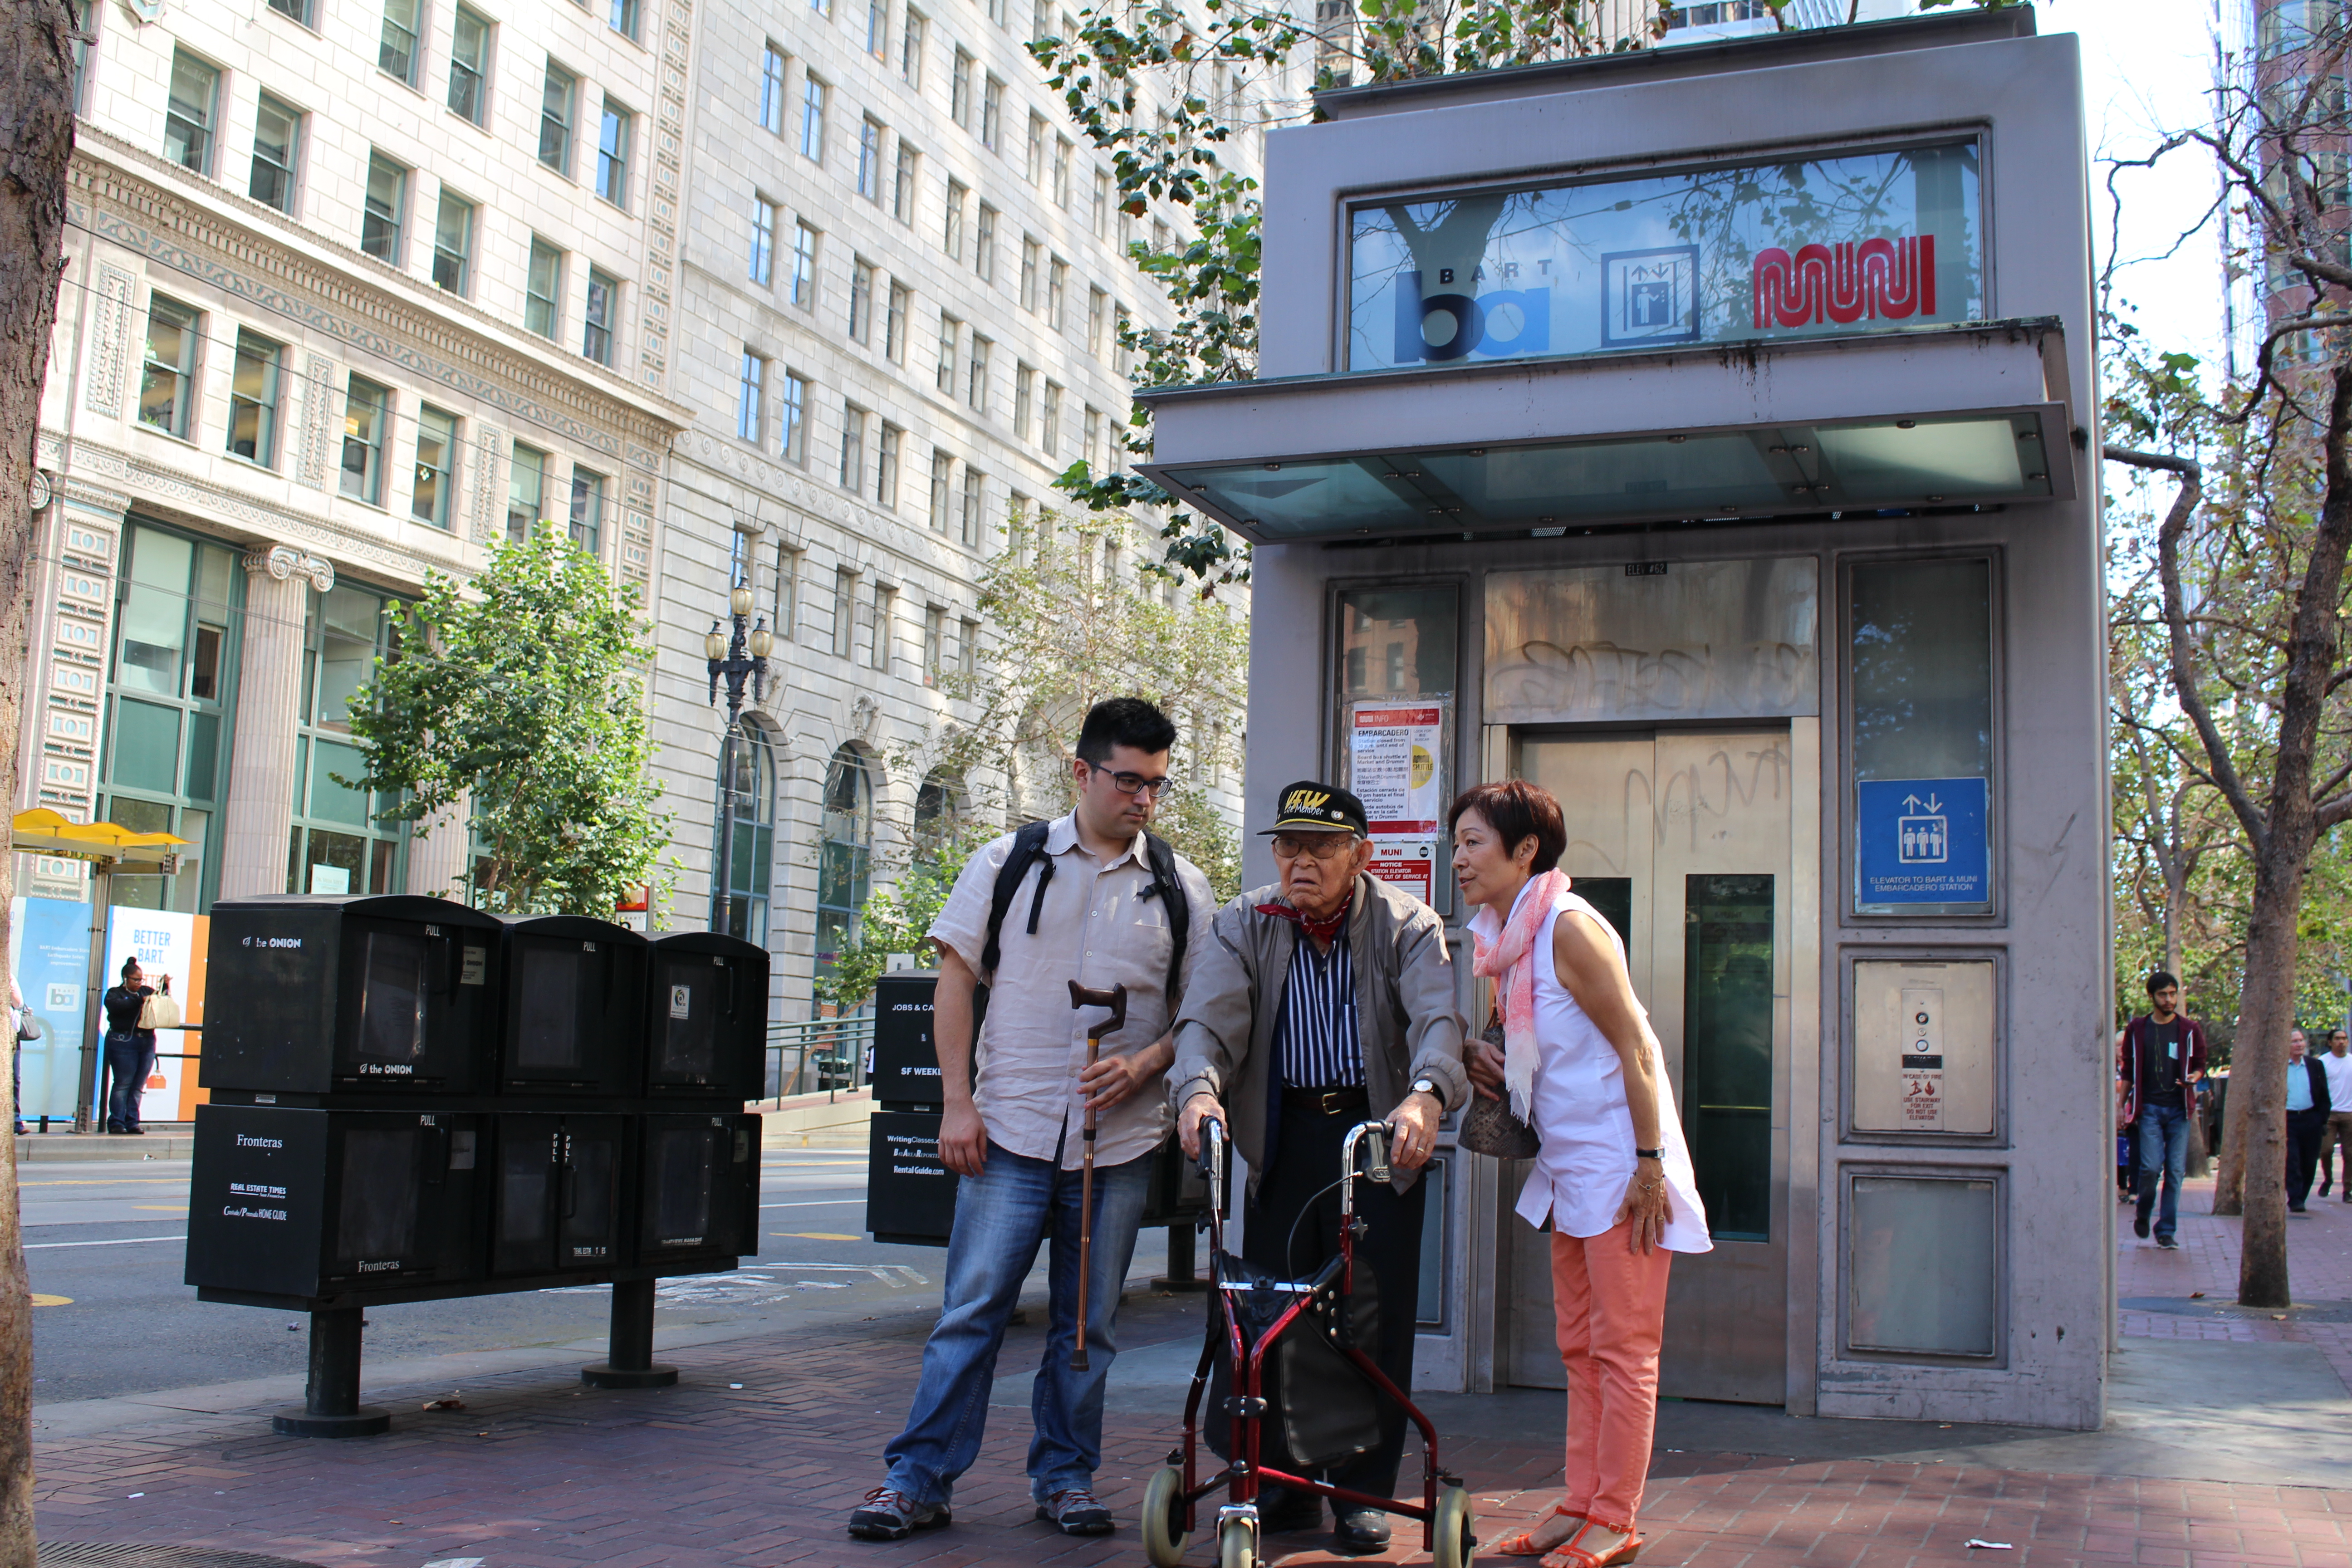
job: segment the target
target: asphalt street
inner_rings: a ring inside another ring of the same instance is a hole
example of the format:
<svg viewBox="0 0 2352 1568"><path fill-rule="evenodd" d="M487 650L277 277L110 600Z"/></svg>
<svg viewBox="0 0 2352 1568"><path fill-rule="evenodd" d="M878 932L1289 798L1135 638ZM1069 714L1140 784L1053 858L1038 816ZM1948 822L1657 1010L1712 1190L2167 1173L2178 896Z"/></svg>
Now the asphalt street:
<svg viewBox="0 0 2352 1568"><path fill-rule="evenodd" d="M285 1312L202 1303L181 1280L190 1169L186 1162L31 1163L19 1165L27 1257L35 1299L35 1403L52 1404L303 1372L307 1343L304 1320ZM809 1150L770 1155L762 1164L761 1253L730 1274L665 1280L656 1298L658 1324L742 1326L744 1332L936 1312L943 1249L876 1244L864 1237L865 1155L857 1151ZM597 1286L370 1309L366 1352L371 1360L567 1343L604 1331L610 1290Z"/></svg>

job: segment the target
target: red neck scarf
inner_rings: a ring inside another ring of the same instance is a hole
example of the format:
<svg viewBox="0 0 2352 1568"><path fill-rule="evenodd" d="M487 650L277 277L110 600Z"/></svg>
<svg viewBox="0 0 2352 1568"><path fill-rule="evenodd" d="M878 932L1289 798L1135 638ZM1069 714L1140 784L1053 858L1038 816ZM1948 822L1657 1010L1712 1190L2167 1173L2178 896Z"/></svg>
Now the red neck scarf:
<svg viewBox="0 0 2352 1568"><path fill-rule="evenodd" d="M1344 927L1352 907L1354 890L1351 887L1349 900L1328 919L1318 920L1307 917L1294 907L1282 903L1265 903L1255 906L1257 913L1291 921L1318 942L1327 943L1334 941Z"/></svg>

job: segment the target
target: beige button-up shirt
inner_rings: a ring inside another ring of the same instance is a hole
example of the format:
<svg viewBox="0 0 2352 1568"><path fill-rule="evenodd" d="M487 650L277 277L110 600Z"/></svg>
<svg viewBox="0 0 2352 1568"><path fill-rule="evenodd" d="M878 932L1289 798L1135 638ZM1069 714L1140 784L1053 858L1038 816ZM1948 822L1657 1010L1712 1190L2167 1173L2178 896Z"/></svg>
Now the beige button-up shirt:
<svg viewBox="0 0 2352 1568"><path fill-rule="evenodd" d="M1045 847L1055 866L1032 936L1028 919L1043 861L1026 872L1001 925L1001 962L993 974L981 972L993 888L1014 842L1011 833L994 840L968 860L928 934L958 953L992 989L979 1043L975 1103L992 1142L1019 1155L1080 1166L1084 1107L1077 1082L1087 1062L1087 1027L1105 1016L1100 1008L1072 1009L1067 983L1105 990L1122 983L1129 991L1125 1026L1101 1042L1104 1056L1125 1055L1147 1048L1169 1033L1183 987L1171 999L1167 983L1172 937L1164 898L1141 898L1152 879L1140 835L1110 864L1100 865L1080 843L1072 814L1051 823ZM1150 1153L1163 1139L1171 1116L1160 1087L1150 1085L1097 1116L1097 1163L1119 1164ZM1185 971L1189 978L1209 937L1215 904L1203 874L1179 855L1175 866L1191 913Z"/></svg>

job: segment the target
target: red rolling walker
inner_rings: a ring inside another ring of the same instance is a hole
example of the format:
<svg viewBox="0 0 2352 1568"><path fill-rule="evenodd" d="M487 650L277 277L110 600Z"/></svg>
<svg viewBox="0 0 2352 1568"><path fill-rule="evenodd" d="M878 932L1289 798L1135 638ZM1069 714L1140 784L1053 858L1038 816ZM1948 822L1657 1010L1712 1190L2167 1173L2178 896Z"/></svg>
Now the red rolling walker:
<svg viewBox="0 0 2352 1568"><path fill-rule="evenodd" d="M1423 1442L1423 1496L1419 1505L1372 1496L1266 1467L1259 1462L1269 1400L1264 1395L1267 1352L1286 1331L1316 1332L1301 1320L1318 1293L1344 1301L1354 1287L1354 1244L1360 1223L1352 1216L1355 1181L1388 1182L1385 1123L1364 1121L1349 1130L1343 1145L1340 1198L1339 1253L1309 1279L1275 1285L1292 1300L1254 1342L1245 1338L1236 1297L1265 1286L1229 1279L1223 1239L1224 1129L1213 1117L1201 1124L1201 1163L1210 1186L1211 1326L1185 1405L1181 1442L1146 1485L1140 1528L1148 1560L1157 1568L1179 1568L1202 1500L1224 1486L1229 1499L1215 1514L1219 1568L1257 1568L1260 1563L1258 1495L1267 1484L1310 1492L1346 1506L1370 1508L1422 1521L1433 1568L1471 1568L1475 1546L1472 1499L1459 1478L1440 1468L1437 1432L1432 1423L1360 1348L1343 1337L1336 1347L1375 1390L1394 1401L1419 1429ZM1221 1347L1230 1369L1231 1461L1203 1479L1199 1473L1201 1415ZM1358 1171L1358 1148L1369 1144L1370 1163Z"/></svg>

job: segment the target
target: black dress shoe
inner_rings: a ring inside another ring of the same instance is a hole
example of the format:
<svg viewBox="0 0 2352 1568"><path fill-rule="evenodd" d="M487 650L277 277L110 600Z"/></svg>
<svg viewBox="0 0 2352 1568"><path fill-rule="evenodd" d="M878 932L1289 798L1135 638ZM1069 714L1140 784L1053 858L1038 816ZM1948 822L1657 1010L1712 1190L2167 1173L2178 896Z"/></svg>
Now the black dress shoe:
<svg viewBox="0 0 2352 1568"><path fill-rule="evenodd" d="M1338 1512L1332 1535L1335 1549L1345 1553L1370 1553L1384 1551L1391 1542L1391 1529L1387 1515L1378 1510L1360 1509Z"/></svg>

